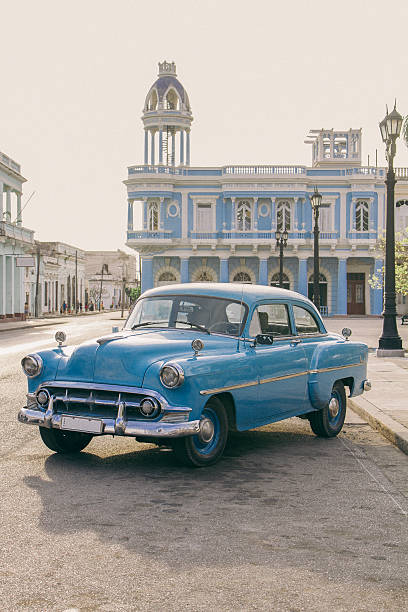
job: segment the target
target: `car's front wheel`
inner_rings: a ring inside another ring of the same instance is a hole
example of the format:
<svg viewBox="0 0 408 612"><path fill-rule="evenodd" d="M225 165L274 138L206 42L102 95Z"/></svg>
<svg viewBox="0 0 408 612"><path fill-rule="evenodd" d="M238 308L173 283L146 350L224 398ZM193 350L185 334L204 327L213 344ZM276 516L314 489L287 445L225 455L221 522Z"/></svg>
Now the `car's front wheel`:
<svg viewBox="0 0 408 612"><path fill-rule="evenodd" d="M200 433L196 435L182 438L173 441L172 446L178 459L184 464L195 467L203 467L215 463L220 459L225 447L228 435L228 419L224 406L220 400L215 397L208 401L201 415L200 426Z"/></svg>
<svg viewBox="0 0 408 612"><path fill-rule="evenodd" d="M316 435L324 437L333 437L338 435L342 428L344 423L346 412L346 396L344 386L341 381L337 381L333 386L331 396L329 401L323 409L310 414L308 417L312 430Z"/></svg>
<svg viewBox="0 0 408 612"><path fill-rule="evenodd" d="M76 453L81 451L89 444L93 437L91 434L71 431L65 431L57 429L50 429L42 427L39 427L41 437L44 443L49 449L61 454Z"/></svg>

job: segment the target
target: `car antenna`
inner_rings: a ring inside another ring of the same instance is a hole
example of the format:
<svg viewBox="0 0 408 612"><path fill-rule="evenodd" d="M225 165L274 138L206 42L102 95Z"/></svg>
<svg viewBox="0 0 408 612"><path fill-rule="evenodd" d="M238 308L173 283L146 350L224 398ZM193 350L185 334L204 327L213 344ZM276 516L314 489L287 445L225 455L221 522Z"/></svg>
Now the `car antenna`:
<svg viewBox="0 0 408 612"><path fill-rule="evenodd" d="M239 352L239 346L241 331L242 321L243 303L244 283L242 283L241 299L240 308L241 311L240 316L239 332L237 342L237 352Z"/></svg>

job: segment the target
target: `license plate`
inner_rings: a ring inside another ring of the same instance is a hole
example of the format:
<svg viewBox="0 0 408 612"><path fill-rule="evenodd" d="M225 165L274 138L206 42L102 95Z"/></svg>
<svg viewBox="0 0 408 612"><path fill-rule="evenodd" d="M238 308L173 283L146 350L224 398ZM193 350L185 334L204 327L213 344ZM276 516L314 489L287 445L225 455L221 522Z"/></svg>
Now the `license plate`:
<svg viewBox="0 0 408 612"><path fill-rule="evenodd" d="M102 432L102 428L103 424L102 420L84 417L74 416L68 416L62 415L61 422L61 429L91 433L98 434Z"/></svg>

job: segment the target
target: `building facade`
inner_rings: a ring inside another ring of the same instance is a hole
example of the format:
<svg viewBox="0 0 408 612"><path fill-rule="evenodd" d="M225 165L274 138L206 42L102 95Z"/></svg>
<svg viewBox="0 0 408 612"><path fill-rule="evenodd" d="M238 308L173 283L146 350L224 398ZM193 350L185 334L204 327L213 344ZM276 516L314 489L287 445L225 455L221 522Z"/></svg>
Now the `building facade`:
<svg viewBox="0 0 408 612"><path fill-rule="evenodd" d="M34 243L34 232L22 226L22 193L23 183L27 180L22 176L20 165L5 154L0 152L0 321L13 318L18 319L23 318L25 310L25 302L24 287L26 266L31 259L29 255Z"/></svg>
<svg viewBox="0 0 408 612"><path fill-rule="evenodd" d="M269 285L277 284L279 276L279 256L275 236L276 230L288 231L288 245L284 252L284 279L286 287L310 296L313 284L313 218L310 197L316 185L323 197L320 213L320 292L321 310L324 315L369 314L379 315L382 311L382 291L370 288L369 277L384 265L376 243L385 226L385 169L361 165L362 134L360 128L343 131L313 129L307 141L313 150L311 167L300 165L256 165L212 167L190 167L190 127L193 119L188 95L177 78L175 64L164 62L159 66L158 78L147 94L142 118L145 130L144 165L130 165L126 181L128 204L127 245L140 253L142 291L158 285L180 282L245 282ZM397 174L402 183L408 183L408 173L399 168Z"/></svg>
<svg viewBox="0 0 408 612"><path fill-rule="evenodd" d="M118 249L117 251L85 251L85 264L87 288L87 299L90 305L92 303L94 307L99 308L99 300L104 309L121 307L124 288L130 286L134 287L137 283L137 274L136 257L128 254ZM124 297L124 305L127 306L129 301L125 292Z"/></svg>
<svg viewBox="0 0 408 612"><path fill-rule="evenodd" d="M33 266L25 269L25 301L29 315L43 316L49 314L74 312L85 306L85 252L71 245L60 242L47 242L35 241L32 250Z"/></svg>

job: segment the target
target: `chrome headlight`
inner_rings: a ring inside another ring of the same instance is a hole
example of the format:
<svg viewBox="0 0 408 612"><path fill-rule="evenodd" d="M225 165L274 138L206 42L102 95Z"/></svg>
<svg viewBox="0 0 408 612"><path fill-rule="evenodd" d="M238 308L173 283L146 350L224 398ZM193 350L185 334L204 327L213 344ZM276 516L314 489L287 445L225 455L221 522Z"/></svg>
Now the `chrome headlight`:
<svg viewBox="0 0 408 612"><path fill-rule="evenodd" d="M21 365L24 372L29 378L32 378L39 375L42 370L43 366L42 360L40 356L36 354L32 354L25 357L21 360Z"/></svg>
<svg viewBox="0 0 408 612"><path fill-rule="evenodd" d="M165 387L170 389L175 388L182 385L184 381L184 372L182 368L178 364L174 363L167 363L161 368L160 373L160 378L161 382Z"/></svg>

